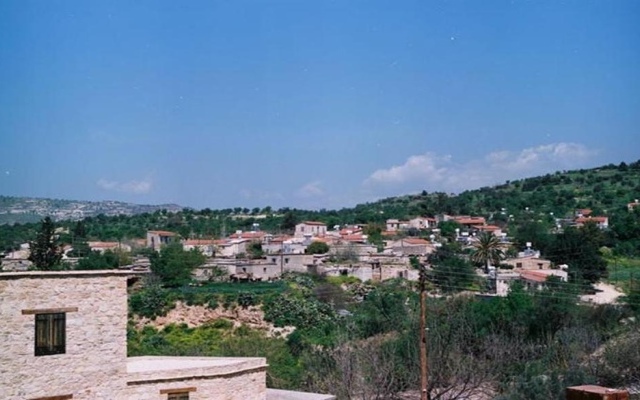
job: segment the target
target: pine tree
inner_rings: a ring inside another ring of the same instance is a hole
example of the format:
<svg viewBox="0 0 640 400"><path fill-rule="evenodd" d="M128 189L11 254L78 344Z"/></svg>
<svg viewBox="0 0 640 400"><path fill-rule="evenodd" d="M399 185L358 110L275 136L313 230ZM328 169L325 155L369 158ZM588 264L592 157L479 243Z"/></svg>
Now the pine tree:
<svg viewBox="0 0 640 400"><path fill-rule="evenodd" d="M55 226L50 217L45 217L41 222L40 230L37 233L35 241L30 242L30 253L29 260L33 262L36 269L47 271L54 270L60 263L62 256L62 247L58 244L55 232Z"/></svg>

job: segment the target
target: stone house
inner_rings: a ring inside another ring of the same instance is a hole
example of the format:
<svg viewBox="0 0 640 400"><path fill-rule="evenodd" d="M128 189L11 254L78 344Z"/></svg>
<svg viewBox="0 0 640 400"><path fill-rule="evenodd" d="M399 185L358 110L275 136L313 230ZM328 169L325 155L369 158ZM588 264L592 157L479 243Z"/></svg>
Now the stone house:
<svg viewBox="0 0 640 400"><path fill-rule="evenodd" d="M247 261L236 263L235 274L248 274L255 278L262 280L267 280L281 277L281 269L280 265L272 262L267 262L263 260L258 261Z"/></svg>
<svg viewBox="0 0 640 400"><path fill-rule="evenodd" d="M311 242L303 238L287 237L275 237L263 242L262 247L263 252L268 255L273 254L304 254L307 246Z"/></svg>
<svg viewBox="0 0 640 400"><path fill-rule="evenodd" d="M323 256L319 255L283 253L281 254L267 255L266 261L277 266L278 271L308 273L313 271L315 266L319 265Z"/></svg>
<svg viewBox="0 0 640 400"><path fill-rule="evenodd" d="M492 270L494 271L490 271L490 281L493 277L495 280L495 294L499 296L507 296L511 285L514 281L518 280L523 282L528 290L538 290L544 287L545 283L550 276L558 277L561 280L566 282L568 278L568 273L564 270L529 270L509 271L505 272Z"/></svg>
<svg viewBox="0 0 640 400"><path fill-rule="evenodd" d="M395 232L408 229L410 227L409 222L410 221L401 221L397 219L388 219L386 222L386 231L391 232Z"/></svg>
<svg viewBox="0 0 640 400"><path fill-rule="evenodd" d="M183 250L188 251L195 249L199 251L207 257L212 257L215 255L217 246L216 245L217 241L210 239L187 239L182 242L183 246Z"/></svg>
<svg viewBox="0 0 640 400"><path fill-rule="evenodd" d="M232 239L218 245L218 254L224 257L234 257L242 254L246 254L248 246L251 242L249 239Z"/></svg>
<svg viewBox="0 0 640 400"><path fill-rule="evenodd" d="M413 228L419 230L424 230L434 228L437 224L435 218L423 217L417 217L410 219L408 222L409 228Z"/></svg>
<svg viewBox="0 0 640 400"><path fill-rule="evenodd" d="M325 223L314 221L307 221L300 223L295 226L295 237L302 237L309 236L313 237L318 236L322 236L326 235L327 231L327 227Z"/></svg>
<svg viewBox="0 0 640 400"><path fill-rule="evenodd" d="M137 278L135 272L103 270L99 271L12 272L0 274L0 314L3 322L0 327L0 384L4 400L105 400L109 399L136 400L200 400L209 399L232 400L270 400L283 399L282 393L270 393L266 386L266 360L262 358L175 357L156 356L127 357L127 286ZM285 397L298 400L306 398L303 393L287 392ZM318 396L323 400L333 399L333 396Z"/></svg>
<svg viewBox="0 0 640 400"><path fill-rule="evenodd" d="M537 256L519 256L519 257L508 259L503 261L504 264L510 265L517 269L528 270L547 270L551 268L551 261L546 259L540 258Z"/></svg>
<svg viewBox="0 0 640 400"><path fill-rule="evenodd" d="M164 245L168 244L178 236L177 234L173 232L156 230L147 231L146 243L147 247L151 248L155 250L159 250Z"/></svg>
<svg viewBox="0 0 640 400"><path fill-rule="evenodd" d="M110 251L117 252L115 251L131 252L131 246L117 242L111 242L91 241L87 242L87 243L91 251L96 251L102 254L106 251Z"/></svg>
<svg viewBox="0 0 640 400"><path fill-rule="evenodd" d="M422 256L432 253L434 249L430 242L424 239L420 238L404 238L399 240L389 242L385 248L385 250L391 250L392 254L409 256L411 255Z"/></svg>

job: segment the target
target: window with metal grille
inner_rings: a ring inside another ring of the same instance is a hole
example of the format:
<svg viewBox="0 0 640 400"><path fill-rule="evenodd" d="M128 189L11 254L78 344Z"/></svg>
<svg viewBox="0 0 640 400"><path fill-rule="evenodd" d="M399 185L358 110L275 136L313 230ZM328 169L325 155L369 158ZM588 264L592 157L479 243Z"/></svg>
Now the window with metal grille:
<svg viewBox="0 0 640 400"><path fill-rule="evenodd" d="M189 392L181 392L179 393L173 393L168 395L168 399L166 400L189 400Z"/></svg>
<svg viewBox="0 0 640 400"><path fill-rule="evenodd" d="M60 354L65 354L66 330L66 313L44 313L35 315L35 355L38 356Z"/></svg>

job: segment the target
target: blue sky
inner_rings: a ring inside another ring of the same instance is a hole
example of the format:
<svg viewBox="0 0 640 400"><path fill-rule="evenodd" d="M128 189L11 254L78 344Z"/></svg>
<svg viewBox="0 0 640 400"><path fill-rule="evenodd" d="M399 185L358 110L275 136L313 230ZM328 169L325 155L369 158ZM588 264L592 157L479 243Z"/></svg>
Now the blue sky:
<svg viewBox="0 0 640 400"><path fill-rule="evenodd" d="M338 208L389 196L426 191L455 192L560 170L639 160L640 154L640 1L518 1L306 1L49 1L4 0L0 6L0 194L90 200L117 200L152 204L172 202L197 208L258 207Z"/></svg>

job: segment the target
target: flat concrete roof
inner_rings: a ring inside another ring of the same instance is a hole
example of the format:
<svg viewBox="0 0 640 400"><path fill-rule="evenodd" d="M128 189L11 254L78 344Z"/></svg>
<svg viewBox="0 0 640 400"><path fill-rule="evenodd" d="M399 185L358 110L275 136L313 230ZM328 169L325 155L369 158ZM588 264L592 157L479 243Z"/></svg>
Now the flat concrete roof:
<svg viewBox="0 0 640 400"><path fill-rule="evenodd" d="M145 372L169 370L210 367L231 366L237 366L249 363L261 366L266 364L265 358L250 358L228 357L176 357L154 356L143 356L141 357L129 357L127 360L127 372Z"/></svg>
<svg viewBox="0 0 640 400"><path fill-rule="evenodd" d="M85 278L111 276L121 276L125 277L130 276L147 274L148 271L116 270L74 270L52 271L45 271L30 271L0 272L0 280L18 279L29 278L33 279L44 278Z"/></svg>
<svg viewBox="0 0 640 400"><path fill-rule="evenodd" d="M127 379L130 384L172 380L190 378L210 378L252 371L267 368L266 358L252 357L176 357L154 356L144 356L142 357L128 357L127 362Z"/></svg>
<svg viewBox="0 0 640 400"><path fill-rule="evenodd" d="M267 400L334 400L337 398L332 395L292 391L276 389L267 388Z"/></svg>

